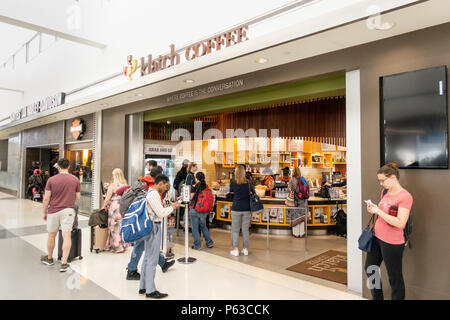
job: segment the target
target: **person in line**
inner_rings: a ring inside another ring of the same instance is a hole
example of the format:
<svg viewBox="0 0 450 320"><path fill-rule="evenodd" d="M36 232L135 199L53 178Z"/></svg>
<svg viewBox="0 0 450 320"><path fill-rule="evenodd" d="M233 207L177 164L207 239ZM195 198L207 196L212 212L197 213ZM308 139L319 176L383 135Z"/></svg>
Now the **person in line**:
<svg viewBox="0 0 450 320"><path fill-rule="evenodd" d="M108 229L109 229L107 241L104 250L107 251L112 251L116 253L123 253L128 246L123 240L121 234L121 223L123 218L119 212L120 204L120 199L123 193L124 187L127 187L127 182L124 176L123 171L119 168L115 168L112 173L113 177L113 182L109 185L103 207L102 209L108 210ZM117 191L122 190L122 193Z"/></svg>
<svg viewBox="0 0 450 320"><path fill-rule="evenodd" d="M66 272L70 266L67 262L71 247L71 233L75 218L75 202L81 198L81 186L79 180L69 173L69 161L63 158L58 161L59 174L49 178L46 186L43 204L43 218L47 223L48 238L47 243L48 254L41 257L41 263L48 265L54 265L53 254L56 236L61 226L63 241L60 272Z"/></svg>
<svg viewBox="0 0 450 320"><path fill-rule="evenodd" d="M194 162L190 162L187 170L188 171L185 182L186 187L188 185L192 187L195 183L195 174L197 170L197 164Z"/></svg>
<svg viewBox="0 0 450 320"><path fill-rule="evenodd" d="M197 172L195 176L196 181L195 185L191 191L191 209L189 210L193 239L194 237L194 245L191 247L196 250L201 250L201 236L199 230L202 232L206 242L207 248L213 248L213 241L211 238L209 231L207 227L207 219L208 213L199 212L194 209L200 193L204 190L209 188L205 180L205 176L203 172Z"/></svg>
<svg viewBox="0 0 450 320"><path fill-rule="evenodd" d="M282 169L283 175L284 176L279 177L279 179L278 180L286 183L287 186L291 179L290 175L290 171L289 167L285 167Z"/></svg>
<svg viewBox="0 0 450 320"><path fill-rule="evenodd" d="M138 265L144 251L145 247L145 241L140 241L135 243L131 256L130 261L127 267L127 273L126 280L140 280L141 276L138 271ZM156 177L162 174L162 167L156 166L151 169L149 176L145 177L148 182L147 191L151 190L154 186ZM175 260L168 261L161 252L159 255L158 263L161 268L163 273L167 272L168 269L175 264Z"/></svg>
<svg viewBox="0 0 450 320"><path fill-rule="evenodd" d="M180 170L178 171L174 180L173 186L175 190L176 194L176 196L179 196L181 192L180 188L182 183L185 181L186 181L187 173L188 172L187 169L189 164L189 160L185 159L182 164L182 166Z"/></svg>
<svg viewBox="0 0 450 320"><path fill-rule="evenodd" d="M392 300L405 300L405 286L402 271L402 262L404 249L406 240L404 236L404 230L408 220L413 202L413 197L407 190L403 188L399 181L399 173L398 164L395 162L382 166L377 173L377 177L380 184L387 192L382 192L381 199L378 205L372 204L367 205L368 212L378 216L374 229L375 235L372 246L371 252L367 254L365 269L368 277L373 276L373 266L379 267L383 260L386 267L390 284L392 289ZM371 290L372 296L374 300L384 300L383 292L380 279L380 287ZM379 269L376 271L380 277Z"/></svg>
<svg viewBox="0 0 450 320"><path fill-rule="evenodd" d="M235 181L232 181L230 185L230 191L233 195L233 202L231 211L232 221L232 241L233 249L229 253L234 256L239 256L240 230L242 227L243 239L243 247L242 254L246 256L248 255L249 243L249 229L251 220L250 201L250 192L256 194L253 184L246 179L245 166L237 166L235 170Z"/></svg>
<svg viewBox="0 0 450 320"><path fill-rule="evenodd" d="M142 267L142 272L140 280L140 285L139 294L146 294L146 298L152 298L159 299L167 297L169 295L156 290L154 279L161 245L161 222L163 218L171 214L174 210L178 208L180 204L177 202L166 208L164 208L162 194L170 188L169 180L167 176L163 175L158 175L155 180L154 188L147 194L147 208L149 216L153 223L153 228L148 239L145 240L145 252Z"/></svg>
<svg viewBox="0 0 450 320"><path fill-rule="evenodd" d="M294 204L297 209L291 210L291 220L305 216L305 220L308 213L308 203L309 193L305 194L307 190L304 189L309 188L308 184L305 178L301 175L301 171L299 167L294 167L292 174L292 178L288 184L288 193L294 193ZM291 223L292 227L296 226ZM299 188L302 184L303 188ZM306 223L305 221L300 223ZM301 193L301 198L299 197Z"/></svg>
<svg viewBox="0 0 450 320"><path fill-rule="evenodd" d="M145 176L151 175L150 174L150 172L152 168L157 166L157 162L154 160L150 160L146 162L145 167Z"/></svg>

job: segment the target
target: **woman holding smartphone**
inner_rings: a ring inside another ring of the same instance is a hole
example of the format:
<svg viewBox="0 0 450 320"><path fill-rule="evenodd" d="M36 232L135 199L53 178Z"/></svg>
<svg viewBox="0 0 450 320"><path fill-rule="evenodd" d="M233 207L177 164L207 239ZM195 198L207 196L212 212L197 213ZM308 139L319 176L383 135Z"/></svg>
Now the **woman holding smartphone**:
<svg viewBox="0 0 450 320"><path fill-rule="evenodd" d="M404 230L408 220L413 201L413 198L409 192L400 185L399 178L399 172L398 165L395 161L380 168L377 173L378 180L381 186L385 189L381 195L381 200L378 205L371 203L366 205L368 212L378 216L374 228L375 237L373 241L371 252L367 255L365 267L366 273L369 278L373 276L373 272L375 269L379 277L379 267L384 260L388 274L389 280L392 290L392 300L405 300L405 288L402 270L402 259L406 240L404 236ZM374 300L384 300L380 278L378 287L371 289L372 296Z"/></svg>

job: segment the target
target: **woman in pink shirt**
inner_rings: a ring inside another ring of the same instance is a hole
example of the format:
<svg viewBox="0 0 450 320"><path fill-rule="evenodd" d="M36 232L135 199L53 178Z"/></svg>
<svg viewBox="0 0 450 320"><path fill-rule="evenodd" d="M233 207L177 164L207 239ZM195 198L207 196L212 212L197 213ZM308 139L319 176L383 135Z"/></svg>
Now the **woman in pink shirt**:
<svg viewBox="0 0 450 320"><path fill-rule="evenodd" d="M377 219L374 227L375 237L373 243L371 252L367 255L365 268L366 273L370 280L372 296L374 300L383 300L383 294L379 269L380 264L384 261L388 274L389 280L392 290L392 300L405 300L405 287L402 272L402 258L405 245L404 230L410 214L413 198L409 192L400 185L399 178L399 172L398 165L395 161L382 167L377 171L377 176L381 186L386 190L381 193L381 200L378 205L368 205L367 209L369 213L377 215ZM374 272L376 272L376 278L373 282Z"/></svg>

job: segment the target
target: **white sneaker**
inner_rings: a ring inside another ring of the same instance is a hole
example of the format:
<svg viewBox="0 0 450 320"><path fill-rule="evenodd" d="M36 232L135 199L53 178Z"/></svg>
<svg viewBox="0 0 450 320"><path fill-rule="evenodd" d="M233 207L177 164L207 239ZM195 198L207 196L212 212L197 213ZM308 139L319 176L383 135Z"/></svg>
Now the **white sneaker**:
<svg viewBox="0 0 450 320"><path fill-rule="evenodd" d="M248 254L248 249L245 248L241 251L244 256L248 256L249 252Z"/></svg>
<svg viewBox="0 0 450 320"><path fill-rule="evenodd" d="M231 249L230 254L237 257L239 256L239 251L237 250L232 250Z"/></svg>

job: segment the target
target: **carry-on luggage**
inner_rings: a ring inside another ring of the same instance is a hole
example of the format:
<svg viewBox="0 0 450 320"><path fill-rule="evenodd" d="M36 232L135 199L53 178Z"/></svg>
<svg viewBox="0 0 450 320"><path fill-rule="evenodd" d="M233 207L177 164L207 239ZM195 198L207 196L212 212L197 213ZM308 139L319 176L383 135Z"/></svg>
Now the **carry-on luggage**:
<svg viewBox="0 0 450 320"><path fill-rule="evenodd" d="M78 257L79 261L83 258L81 254L82 231L82 230L77 228L72 230L71 235L72 243L70 251L68 258L68 262L70 262L76 258ZM63 231L59 230L58 239L58 260L61 260L62 256L62 249L63 241L62 232Z"/></svg>
<svg viewBox="0 0 450 320"><path fill-rule="evenodd" d="M94 249L95 250L97 254L105 248L108 236L108 229L107 225L100 225L102 226L91 227L90 246L90 251L91 253Z"/></svg>

